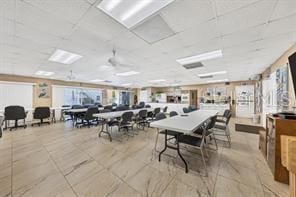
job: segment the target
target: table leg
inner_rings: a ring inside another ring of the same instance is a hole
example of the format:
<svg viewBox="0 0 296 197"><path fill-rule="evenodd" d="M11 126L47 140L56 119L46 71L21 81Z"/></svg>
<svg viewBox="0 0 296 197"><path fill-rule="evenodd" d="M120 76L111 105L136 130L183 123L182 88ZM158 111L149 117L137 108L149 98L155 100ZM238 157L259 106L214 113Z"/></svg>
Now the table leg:
<svg viewBox="0 0 296 197"><path fill-rule="evenodd" d="M179 144L179 136L181 135L177 134L177 139L176 140L177 146L177 150L178 154L183 162L184 162L185 166L185 172L188 173L188 166L186 161L181 154Z"/></svg>
<svg viewBox="0 0 296 197"><path fill-rule="evenodd" d="M165 130L165 146L163 150L159 153L159 163L161 160L161 154L165 152L167 148L167 130Z"/></svg>
<svg viewBox="0 0 296 197"><path fill-rule="evenodd" d="M112 138L110 132L109 133L109 128L107 122L104 122L102 125L101 129L98 135L100 137L101 137L101 133L106 133L108 135L110 142L112 142ZM104 131L104 125L106 125L106 131Z"/></svg>

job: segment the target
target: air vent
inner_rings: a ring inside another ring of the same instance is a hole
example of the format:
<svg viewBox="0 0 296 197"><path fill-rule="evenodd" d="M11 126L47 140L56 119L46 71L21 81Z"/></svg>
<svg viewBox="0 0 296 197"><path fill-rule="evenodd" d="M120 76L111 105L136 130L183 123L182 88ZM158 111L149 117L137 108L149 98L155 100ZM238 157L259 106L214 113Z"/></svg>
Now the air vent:
<svg viewBox="0 0 296 197"><path fill-rule="evenodd" d="M213 78L213 75L208 75L206 76L200 76L201 79Z"/></svg>
<svg viewBox="0 0 296 197"><path fill-rule="evenodd" d="M205 66L200 62L196 62L198 63L195 63L183 65L184 68L188 69L192 69L201 67Z"/></svg>
<svg viewBox="0 0 296 197"><path fill-rule="evenodd" d="M163 19L160 15L157 15L152 18L135 27L135 28L131 30L138 36L144 40L148 43L151 44L155 43L159 41L167 38L174 35L175 33L168 25Z"/></svg>

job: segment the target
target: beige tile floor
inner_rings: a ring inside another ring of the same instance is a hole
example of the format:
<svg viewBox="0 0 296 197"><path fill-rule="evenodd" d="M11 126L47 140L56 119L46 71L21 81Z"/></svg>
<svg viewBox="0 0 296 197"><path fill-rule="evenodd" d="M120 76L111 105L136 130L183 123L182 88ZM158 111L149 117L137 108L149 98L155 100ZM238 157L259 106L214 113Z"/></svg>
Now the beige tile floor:
<svg viewBox="0 0 296 197"><path fill-rule="evenodd" d="M198 155L184 151L182 151L189 164L189 173L185 174L183 162L178 158L173 150L168 150L159 163L153 150L155 137L154 129L139 132L135 137L131 137L113 132L114 141L110 142L105 136L98 139L97 135L99 127L77 129L72 127L70 123L59 123L48 126L36 127L29 127L25 130L21 129L12 132L6 131L0 141L0 196L32 196L36 197L59 196L92 196L96 197L105 196L166 196L170 197L177 196L208 196L237 197L241 196L252 197L274 197L279 196L288 197L288 186L274 181L265 161L258 149L258 135L237 132L233 130L234 124L232 119L230 125L232 140L232 148L227 147L226 143L220 142L218 152L211 151L208 163L209 176L205 177L202 163ZM163 138L161 137L158 144L158 151L163 147Z"/></svg>

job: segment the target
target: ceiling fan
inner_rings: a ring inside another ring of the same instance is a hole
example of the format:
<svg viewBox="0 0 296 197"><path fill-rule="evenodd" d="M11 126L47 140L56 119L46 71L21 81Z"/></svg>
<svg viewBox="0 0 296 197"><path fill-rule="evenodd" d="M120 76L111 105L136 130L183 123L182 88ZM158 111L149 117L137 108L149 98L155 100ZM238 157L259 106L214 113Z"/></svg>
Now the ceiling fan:
<svg viewBox="0 0 296 197"><path fill-rule="evenodd" d="M70 74L66 76L66 80L69 81L73 81L77 78L73 75L73 71L71 70L70 70Z"/></svg>
<svg viewBox="0 0 296 197"><path fill-rule="evenodd" d="M108 59L108 64L112 66L113 67L131 67L131 66L121 63L117 57L116 56L116 51L117 53L115 45L112 50L112 52L113 56Z"/></svg>

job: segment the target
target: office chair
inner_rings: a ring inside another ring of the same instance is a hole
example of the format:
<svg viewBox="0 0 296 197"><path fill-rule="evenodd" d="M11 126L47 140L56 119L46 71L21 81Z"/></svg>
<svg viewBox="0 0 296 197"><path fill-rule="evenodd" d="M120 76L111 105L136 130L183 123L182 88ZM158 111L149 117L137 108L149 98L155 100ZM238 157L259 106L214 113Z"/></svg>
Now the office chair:
<svg viewBox="0 0 296 197"><path fill-rule="evenodd" d="M144 108L145 106L145 102L143 102L141 101L138 106L140 108Z"/></svg>
<svg viewBox="0 0 296 197"><path fill-rule="evenodd" d="M18 125L18 120L23 119L24 121L26 117L26 113L24 107L20 106L7 106L9 107L5 107L5 113L4 111L5 121L14 120L15 122L15 123L14 127L10 127L10 132L13 129L18 129L16 128L21 127L26 128L27 126L26 124L22 125Z"/></svg>
<svg viewBox="0 0 296 197"><path fill-rule="evenodd" d="M49 121L45 121L44 123L44 119L50 118L50 108L48 107L36 107L34 112L33 115L33 119L37 119L41 121L40 122L34 123L32 123L32 127L33 126L36 124L38 124L38 126L42 126L40 125L47 123L45 124L50 124L50 122Z"/></svg>
<svg viewBox="0 0 296 197"><path fill-rule="evenodd" d="M169 114L170 117L177 116L179 114L175 111L171 111Z"/></svg>
<svg viewBox="0 0 296 197"><path fill-rule="evenodd" d="M168 108L168 106L165 106L163 109L163 113L166 113Z"/></svg>
<svg viewBox="0 0 296 197"><path fill-rule="evenodd" d="M147 124L147 110L145 109L143 109L139 111L137 116L135 120L138 128L141 128L138 126L142 126L143 131L144 129Z"/></svg>
<svg viewBox="0 0 296 197"><path fill-rule="evenodd" d="M93 106L88 108L85 114L84 114L80 117L81 119L81 123L76 125L76 127L81 126L87 126L89 129L91 125L97 125L98 123L98 118L94 117L93 114L99 113L98 107L97 106Z"/></svg>
<svg viewBox="0 0 296 197"><path fill-rule="evenodd" d="M186 107L184 107L183 110L184 113L190 113L190 110Z"/></svg>
<svg viewBox="0 0 296 197"><path fill-rule="evenodd" d="M133 117L134 113L131 111L127 111L128 112L124 112L122 115L120 120L118 124L118 131L121 131L119 130L124 129L128 132L130 127L133 131Z"/></svg>

